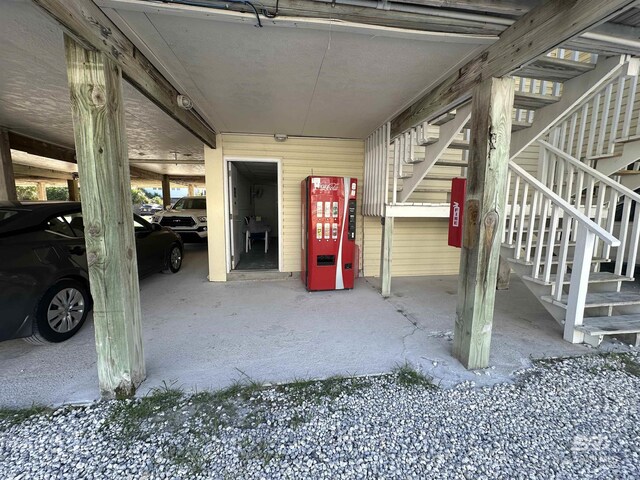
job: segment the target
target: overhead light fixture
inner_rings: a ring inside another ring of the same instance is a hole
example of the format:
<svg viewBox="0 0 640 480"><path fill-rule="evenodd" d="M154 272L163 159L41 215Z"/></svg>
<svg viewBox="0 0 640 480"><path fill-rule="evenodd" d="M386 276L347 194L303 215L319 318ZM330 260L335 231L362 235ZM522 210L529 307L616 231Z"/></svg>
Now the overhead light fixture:
<svg viewBox="0 0 640 480"><path fill-rule="evenodd" d="M276 134L275 133L274 138L277 142L285 142L288 138L289 137L285 134Z"/></svg>

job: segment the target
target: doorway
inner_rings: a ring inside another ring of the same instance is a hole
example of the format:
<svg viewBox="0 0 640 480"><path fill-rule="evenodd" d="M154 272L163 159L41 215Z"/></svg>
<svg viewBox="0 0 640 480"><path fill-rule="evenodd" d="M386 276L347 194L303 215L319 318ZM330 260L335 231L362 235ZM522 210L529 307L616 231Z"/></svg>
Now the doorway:
<svg viewBox="0 0 640 480"><path fill-rule="evenodd" d="M280 161L269 159L249 159L226 158L227 183L228 255L227 261L228 271L281 271L281 186Z"/></svg>

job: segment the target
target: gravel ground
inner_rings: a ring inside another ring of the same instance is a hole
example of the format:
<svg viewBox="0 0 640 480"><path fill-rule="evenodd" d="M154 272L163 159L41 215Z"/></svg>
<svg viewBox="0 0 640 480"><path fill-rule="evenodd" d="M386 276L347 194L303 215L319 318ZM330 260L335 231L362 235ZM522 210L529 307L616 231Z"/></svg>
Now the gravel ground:
<svg viewBox="0 0 640 480"><path fill-rule="evenodd" d="M405 367L390 375L372 378L332 379L320 382L303 382L277 387L235 386L223 392L188 394L166 387L141 400L112 402L41 412L3 412L0 416L0 479L112 479L279 478L302 479L380 478L461 479L640 479L640 366L637 352L548 361L518 373L516 382L478 389L468 382L446 391L430 384L426 378Z"/></svg>

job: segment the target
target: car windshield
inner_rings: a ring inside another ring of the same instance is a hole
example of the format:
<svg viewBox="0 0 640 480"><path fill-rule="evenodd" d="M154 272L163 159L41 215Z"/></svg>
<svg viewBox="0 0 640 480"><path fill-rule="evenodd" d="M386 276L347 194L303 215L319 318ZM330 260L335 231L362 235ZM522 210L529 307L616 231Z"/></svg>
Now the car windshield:
<svg viewBox="0 0 640 480"><path fill-rule="evenodd" d="M203 196L203 198L183 198L177 201L173 208L175 210L185 210L183 209L192 210L190 209L197 210L202 210L206 209L206 200Z"/></svg>

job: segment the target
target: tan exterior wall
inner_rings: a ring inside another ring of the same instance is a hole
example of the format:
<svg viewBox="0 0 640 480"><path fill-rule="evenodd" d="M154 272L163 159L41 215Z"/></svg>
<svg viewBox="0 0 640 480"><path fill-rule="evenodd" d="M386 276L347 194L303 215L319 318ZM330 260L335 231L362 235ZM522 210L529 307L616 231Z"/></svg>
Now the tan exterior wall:
<svg viewBox="0 0 640 480"><path fill-rule="evenodd" d="M205 149L205 163L207 179L207 205L211 228L209 235L209 250L210 272L217 272L209 278L214 281L226 281L226 243L222 229L212 227L216 225L227 225L224 219L224 195L223 191L224 173L223 159L230 157L252 159L261 158L280 159L282 171L282 236L283 272L300 272L301 234L301 200L300 185L302 180L310 175L327 175L356 177L359 183L358 202L361 203L362 184L364 164L364 141L354 140L303 138L290 137L286 142L276 142L273 136L259 135L224 134L219 141L217 151ZM356 228L357 234L356 241L358 245L362 246L363 217L358 215ZM216 159L211 152L218 152Z"/></svg>

